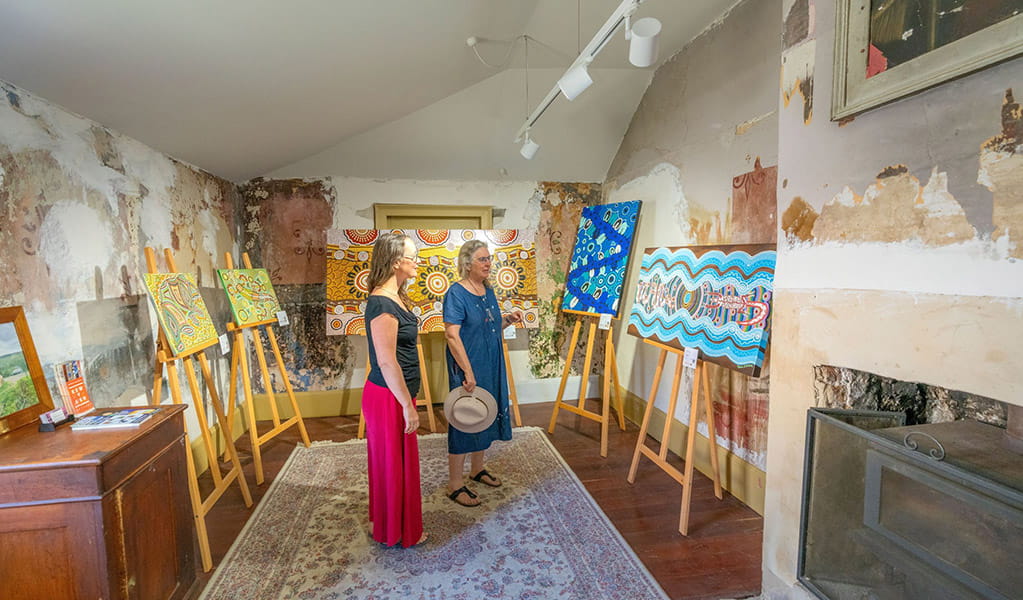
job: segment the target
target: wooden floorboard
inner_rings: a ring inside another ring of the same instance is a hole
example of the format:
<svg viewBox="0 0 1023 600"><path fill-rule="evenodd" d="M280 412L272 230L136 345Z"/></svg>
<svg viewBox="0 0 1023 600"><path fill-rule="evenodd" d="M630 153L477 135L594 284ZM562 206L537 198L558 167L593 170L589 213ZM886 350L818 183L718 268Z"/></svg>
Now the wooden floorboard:
<svg viewBox="0 0 1023 600"><path fill-rule="evenodd" d="M624 433L613 423L610 429L608 459L599 458L599 424L562 411L551 441L602 509L669 596L675 600L717 600L723 598L743 598L760 594L761 578L762 518L726 492L722 501L714 498L712 481L698 473L693 489L689 537L677 533L682 487L647 459L642 457L634 486L625 481L638 435L638 425L628 422ZM225 494L206 518L214 564L218 566L250 515L236 486ZM297 428L293 427L263 447L262 454L266 482L256 487L248 435L238 441L238 449L255 504L260 500L299 440ZM348 417L305 419L310 440L346 441L356 436L357 419ZM521 405L522 423L547 428L553 407L551 403ZM207 583L211 574L200 574L194 595ZM685 463L669 452L669 462L681 470ZM208 491L210 483L208 472L201 479L201 486ZM421 432L428 433L425 416ZM658 445L650 438L647 443L656 449ZM443 410L436 411L443 424ZM262 430L270 423L260 423Z"/></svg>

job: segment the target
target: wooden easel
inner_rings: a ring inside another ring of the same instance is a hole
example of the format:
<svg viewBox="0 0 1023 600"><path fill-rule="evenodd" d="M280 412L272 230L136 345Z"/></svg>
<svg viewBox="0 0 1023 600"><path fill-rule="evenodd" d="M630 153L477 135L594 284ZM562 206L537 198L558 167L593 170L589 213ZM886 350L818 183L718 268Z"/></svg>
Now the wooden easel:
<svg viewBox="0 0 1023 600"><path fill-rule="evenodd" d="M698 359L693 377L684 472L680 472L667 462L670 430L677 403L680 384L684 370L683 351L649 340L642 340L660 349L659 358L627 480L630 484L634 483L640 456L645 455L659 467L683 486L683 492L680 511L679 532L688 536L688 529L694 468L694 446L697 430L700 388L704 399L709 438L715 495L719 500L723 497L720 479L713 406L709 386L709 379L705 362ZM669 404L658 454L644 444L662 373L669 353L676 354L677 361Z"/></svg>
<svg viewBox="0 0 1023 600"><path fill-rule="evenodd" d="M205 522L205 517L232 483L237 479L246 507L252 507L252 500L237 453L233 443L226 444L231 466L227 474L222 474L202 403L200 390L192 362L194 355L199 364L217 419L228 440L233 440L229 421L225 417L213 380L210 367L203 350L218 343L214 341L202 346L190 348L175 356L161 328L158 334L153 385L153 404L159 404L161 398L163 370L166 364L168 386L174 404L183 404L176 362L180 360L183 364L195 410L215 489L204 500L201 495L190 443L187 434L185 446L189 490L204 572L208 572L212 567L212 559ZM154 248L145 247L145 253L148 273L158 273ZM173 256L169 248L163 251L169 272L177 272Z"/></svg>
<svg viewBox="0 0 1023 600"><path fill-rule="evenodd" d="M602 408L600 414L585 409L586 394L594 344L600 315L579 311L563 309L561 313L576 315L576 319L560 384L547 433L553 434L556 426L559 409L563 409L573 413L601 423L601 434L600 457L607 457L608 432L610 417L610 397L614 394L619 427L625 429L622 398L620 392L619 380L612 331L609 327L606 332L603 377ZM562 401L570 373L572 362L583 319L589 319L589 328L578 404L574 406Z"/></svg>
<svg viewBox="0 0 1023 600"><path fill-rule="evenodd" d="M422 398L417 399L416 404L417 407L426 407L430 429L431 433L436 433L437 429L436 420L434 415L433 406L429 384L428 375L425 364L422 342L417 339L417 347L420 369L421 382L420 389ZM360 405L360 414L357 438L362 440L365 436L365 419L363 410ZM368 377L370 369L369 349L367 349L366 372ZM369 325L367 322L366 326L368 329Z"/></svg>
<svg viewBox="0 0 1023 600"><path fill-rule="evenodd" d="M514 379L510 360L510 356L505 339L502 334L502 347L506 369L509 392L509 399L513 412L516 427L521 427L522 425Z"/></svg>
<svg viewBox="0 0 1023 600"><path fill-rule="evenodd" d="M235 407L236 389L236 381L240 364L243 394L248 420L248 427L252 450L257 486L265 482L261 456L261 446L292 426L297 424L305 448L311 445L274 331L270 326L278 319L269 319L240 327L233 322L226 323L226 328L234 337L230 368L229 385L229 406L227 414L228 421L232 421ZM251 379L245 347L244 330L250 330L271 411L273 424L271 430L260 436L257 431ZM284 382L284 386L294 412L292 417L282 422L279 413L260 333L260 327L264 327L274 355L276 364ZM247 269L253 268L248 253L242 253L243 266ZM225 253L225 264L228 269L234 269L233 259L230 253ZM226 448L233 448L233 440L228 440Z"/></svg>
<svg viewBox="0 0 1023 600"><path fill-rule="evenodd" d="M502 336L502 345L509 389L509 398L513 411L516 427L521 427L522 425L513 376L511 370L510 355L504 340ZM427 398L417 402L417 406L428 406L428 412L431 432L436 432L432 404L429 398L429 388L427 383L424 357L421 342L417 342L424 390ZM360 408L360 417L358 433L359 440L365 437L365 422L363 413ZM368 374L370 367L369 357L367 353L366 371Z"/></svg>

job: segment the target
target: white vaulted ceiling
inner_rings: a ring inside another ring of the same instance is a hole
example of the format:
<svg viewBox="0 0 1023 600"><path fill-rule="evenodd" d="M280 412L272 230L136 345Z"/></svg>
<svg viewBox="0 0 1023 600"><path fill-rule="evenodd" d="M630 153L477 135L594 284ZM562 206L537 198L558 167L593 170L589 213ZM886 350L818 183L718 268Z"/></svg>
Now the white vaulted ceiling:
<svg viewBox="0 0 1023 600"><path fill-rule="evenodd" d="M509 40L526 32L555 49L530 44L530 103L534 107L621 0L477 0L236 0L163 2L147 0L0 0L0 78L136 139L160 151L236 182L268 174L283 176L345 175L396 178L601 180L654 71L630 68L620 32L590 70L596 84L574 103L559 99L534 130L543 147L532 162L522 160L512 138L526 116L521 43L502 70L480 64L464 41L472 35L491 40ZM670 57L728 9L736 0L647 0L637 14L662 20L661 59ZM477 48L489 62L501 62L509 45L486 41Z"/></svg>

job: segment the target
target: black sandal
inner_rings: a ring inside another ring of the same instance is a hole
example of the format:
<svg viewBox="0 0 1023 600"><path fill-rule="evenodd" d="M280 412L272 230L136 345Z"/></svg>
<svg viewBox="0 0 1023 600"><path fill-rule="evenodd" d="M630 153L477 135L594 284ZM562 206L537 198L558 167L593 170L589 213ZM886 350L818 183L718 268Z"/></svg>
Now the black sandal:
<svg viewBox="0 0 1023 600"><path fill-rule="evenodd" d="M479 483L481 483L490 487L500 487L504 484L500 480L491 474L485 469L483 469L475 475L470 478ZM483 477L488 477L492 481L494 481L498 483L492 483L484 480Z"/></svg>
<svg viewBox="0 0 1023 600"><path fill-rule="evenodd" d="M470 499L474 500L478 498L478 495L472 492L468 487L464 486L448 495L449 499L462 506L471 507L479 506L482 502L478 502L470 504L459 500L460 495L464 493L468 495Z"/></svg>

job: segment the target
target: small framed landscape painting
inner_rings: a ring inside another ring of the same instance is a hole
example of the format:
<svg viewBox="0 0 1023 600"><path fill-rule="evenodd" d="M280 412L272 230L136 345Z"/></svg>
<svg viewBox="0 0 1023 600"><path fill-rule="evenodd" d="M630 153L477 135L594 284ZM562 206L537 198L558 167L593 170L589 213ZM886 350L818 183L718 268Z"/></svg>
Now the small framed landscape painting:
<svg viewBox="0 0 1023 600"><path fill-rule="evenodd" d="M20 307L0 308L0 434L34 422L40 414L53 408L51 397L22 308Z"/></svg>

